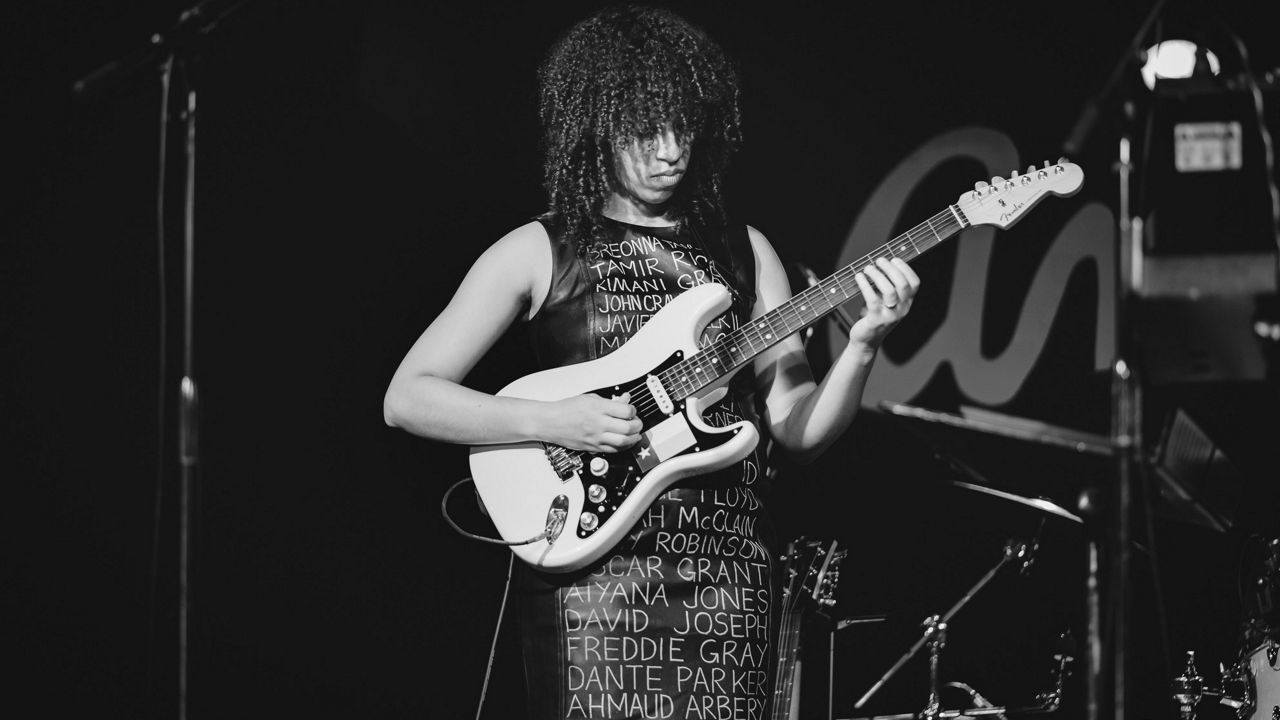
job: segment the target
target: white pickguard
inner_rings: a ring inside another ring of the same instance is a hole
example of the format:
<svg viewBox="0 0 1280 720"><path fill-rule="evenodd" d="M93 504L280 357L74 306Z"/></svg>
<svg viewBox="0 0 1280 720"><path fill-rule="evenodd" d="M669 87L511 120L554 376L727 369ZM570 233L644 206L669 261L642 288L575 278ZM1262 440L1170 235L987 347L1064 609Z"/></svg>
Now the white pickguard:
<svg viewBox="0 0 1280 720"><path fill-rule="evenodd" d="M511 546L515 555L538 569L554 572L577 571L601 557L622 540L653 501L679 479L728 466L746 456L758 443L758 430L745 420L720 429L705 424L700 413L724 397L728 374L686 401L683 417L687 423L706 433L732 435L725 442L711 448L674 455L654 466L590 537L577 537L578 520L587 508L583 480L575 477L563 481L548 461L542 442L472 447L470 457L472 475L485 508L503 540L518 543L545 532L549 511L559 496L566 496L568 505L565 527L553 543L546 540ZM729 307L732 298L721 284L703 284L676 296L624 345L604 358L530 374L506 386L497 395L547 401L559 400L642 378L679 350L690 356L698 352L698 340L705 326ZM678 416L646 431L654 445L669 450L682 442L681 420ZM618 453L619 462L631 462L629 453Z"/></svg>

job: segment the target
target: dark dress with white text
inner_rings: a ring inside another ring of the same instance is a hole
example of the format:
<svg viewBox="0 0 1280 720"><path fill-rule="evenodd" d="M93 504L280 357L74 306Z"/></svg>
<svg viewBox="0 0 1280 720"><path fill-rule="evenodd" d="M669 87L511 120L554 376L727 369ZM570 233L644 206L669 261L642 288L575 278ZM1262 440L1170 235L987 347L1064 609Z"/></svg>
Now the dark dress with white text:
<svg viewBox="0 0 1280 720"><path fill-rule="evenodd" d="M724 469L677 482L654 503L621 542L594 565L574 574L546 574L521 564L519 589L525 672L532 720L646 718L758 719L766 717L773 663L774 561L773 531L764 508L766 477L759 452ZM732 274L694 234L671 228L648 228L610 221L608 237L581 256L544 221L551 238L555 266L549 294L530 327L540 367L548 368L600 358L622 345L673 296L704 282L717 282L733 288ZM715 427L755 416L747 383L734 382L726 399L703 415ZM710 323L701 338L704 346L749 318L749 302L740 298L731 310Z"/></svg>

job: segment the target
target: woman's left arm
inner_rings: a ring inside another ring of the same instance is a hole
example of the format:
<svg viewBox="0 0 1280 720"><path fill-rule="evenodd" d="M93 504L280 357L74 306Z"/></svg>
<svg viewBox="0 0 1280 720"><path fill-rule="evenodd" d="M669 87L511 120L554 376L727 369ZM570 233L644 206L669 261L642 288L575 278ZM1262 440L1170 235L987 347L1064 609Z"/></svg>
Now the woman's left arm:
<svg viewBox="0 0 1280 720"><path fill-rule="evenodd" d="M800 336L794 334L755 360L756 386L765 399L765 422L775 442L799 462L809 462L818 456L846 430L857 412L870 370L884 337L909 312L913 298L919 286L919 278L905 262L895 259L878 259L874 265L854 276L866 303L865 314L852 326L847 345L820 383L815 383ZM752 315L757 317L792 298L792 292L784 267L767 239L750 226L748 230L756 260L757 299Z"/></svg>

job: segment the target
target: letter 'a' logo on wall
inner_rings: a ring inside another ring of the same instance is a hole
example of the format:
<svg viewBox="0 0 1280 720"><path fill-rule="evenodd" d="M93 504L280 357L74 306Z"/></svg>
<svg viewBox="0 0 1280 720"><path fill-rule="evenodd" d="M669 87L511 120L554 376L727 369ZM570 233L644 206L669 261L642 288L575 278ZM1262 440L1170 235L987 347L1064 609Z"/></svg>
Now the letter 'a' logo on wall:
<svg viewBox="0 0 1280 720"><path fill-rule="evenodd" d="M877 361L863 396L863 405L876 406L882 401L908 401L921 391L944 363L951 365L959 390L968 400L992 407L1009 402L1023 385L1044 348L1072 271L1082 262L1091 260L1098 277L1093 370L1106 370L1114 356L1114 263L1115 219L1110 209L1100 203L1085 203L1058 233L1035 272L1023 302L1011 341L998 357L984 357L981 350L982 322L995 229L988 226L969 228L960 235L946 316L941 326L913 356L900 363L882 355ZM977 127L956 129L932 138L901 161L878 185L848 233L836 265L842 267L880 246L890 235L912 191L942 163L957 159L973 159L985 166L987 177L1020 164L1011 139L997 131ZM829 342L830 357L834 359L847 343L842 334L832 333Z"/></svg>

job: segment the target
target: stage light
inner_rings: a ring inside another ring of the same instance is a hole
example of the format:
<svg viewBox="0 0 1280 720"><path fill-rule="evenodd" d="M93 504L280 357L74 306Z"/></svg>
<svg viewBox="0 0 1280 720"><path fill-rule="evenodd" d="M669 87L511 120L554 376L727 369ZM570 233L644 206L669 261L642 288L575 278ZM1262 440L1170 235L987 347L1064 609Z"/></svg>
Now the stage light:
<svg viewBox="0 0 1280 720"><path fill-rule="evenodd" d="M1221 69L1218 57L1209 48L1201 48L1191 41L1178 39L1161 41L1146 50L1146 61L1141 70L1144 83L1149 90L1154 88L1156 79L1182 79L1192 77L1196 67L1198 53L1202 53L1211 74L1218 75Z"/></svg>

